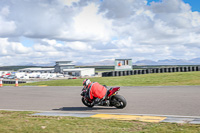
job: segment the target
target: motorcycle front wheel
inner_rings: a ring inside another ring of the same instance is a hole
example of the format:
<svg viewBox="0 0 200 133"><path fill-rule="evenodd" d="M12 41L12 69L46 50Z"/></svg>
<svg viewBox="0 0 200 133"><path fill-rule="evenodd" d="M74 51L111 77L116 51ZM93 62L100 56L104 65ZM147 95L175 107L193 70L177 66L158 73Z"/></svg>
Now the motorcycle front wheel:
<svg viewBox="0 0 200 133"><path fill-rule="evenodd" d="M83 97L82 98L82 103L86 106L91 108L95 105L94 104L90 103Z"/></svg>
<svg viewBox="0 0 200 133"><path fill-rule="evenodd" d="M115 95L111 97L111 101L110 101L112 106L114 106L119 109L123 109L126 105L127 104L126 100L123 96L119 95Z"/></svg>

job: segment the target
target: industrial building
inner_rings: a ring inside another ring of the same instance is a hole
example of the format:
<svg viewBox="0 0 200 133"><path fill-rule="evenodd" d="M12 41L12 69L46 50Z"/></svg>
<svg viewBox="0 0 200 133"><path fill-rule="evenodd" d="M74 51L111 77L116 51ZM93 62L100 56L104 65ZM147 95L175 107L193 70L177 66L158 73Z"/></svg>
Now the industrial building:
<svg viewBox="0 0 200 133"><path fill-rule="evenodd" d="M94 76L95 74L95 68L77 68L73 69L63 69L63 73L67 75L76 76L80 77L89 76Z"/></svg>
<svg viewBox="0 0 200 133"><path fill-rule="evenodd" d="M71 61L56 61L56 65L54 67L50 68L29 68L19 69L18 72L35 73L60 73L65 75L82 77L87 76L94 76L95 74L95 68L75 68L75 65L71 63L73 62Z"/></svg>
<svg viewBox="0 0 200 133"><path fill-rule="evenodd" d="M18 72L22 72L31 73L39 73L37 72L42 73L54 73L54 69L56 68L25 68L23 69L19 69Z"/></svg>
<svg viewBox="0 0 200 133"><path fill-rule="evenodd" d="M55 68L54 72L57 73L63 73L63 70L66 69L74 69L75 67L75 65L71 63L73 62L71 61L56 61L56 65L53 67Z"/></svg>

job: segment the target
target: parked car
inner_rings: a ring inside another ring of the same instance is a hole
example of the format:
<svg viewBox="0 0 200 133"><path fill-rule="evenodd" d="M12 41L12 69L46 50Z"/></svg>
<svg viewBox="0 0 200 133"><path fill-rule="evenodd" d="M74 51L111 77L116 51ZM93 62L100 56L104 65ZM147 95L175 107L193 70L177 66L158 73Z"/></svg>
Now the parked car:
<svg viewBox="0 0 200 133"><path fill-rule="evenodd" d="M6 78L9 79L15 79L17 77L14 75L10 75Z"/></svg>
<svg viewBox="0 0 200 133"><path fill-rule="evenodd" d="M6 79L7 79L9 75L2 75L1 78Z"/></svg>

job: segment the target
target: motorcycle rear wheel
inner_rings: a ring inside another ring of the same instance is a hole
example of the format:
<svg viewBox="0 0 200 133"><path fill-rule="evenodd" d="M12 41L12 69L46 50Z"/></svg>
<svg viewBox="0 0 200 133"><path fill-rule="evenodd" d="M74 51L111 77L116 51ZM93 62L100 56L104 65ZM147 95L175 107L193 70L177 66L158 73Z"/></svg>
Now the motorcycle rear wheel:
<svg viewBox="0 0 200 133"><path fill-rule="evenodd" d="M88 100L86 100L86 99L82 97L82 103L86 106L91 108L95 105L86 101Z"/></svg>
<svg viewBox="0 0 200 133"><path fill-rule="evenodd" d="M123 109L127 104L126 100L123 96L119 95L115 95L111 97L111 105L114 106L119 109Z"/></svg>

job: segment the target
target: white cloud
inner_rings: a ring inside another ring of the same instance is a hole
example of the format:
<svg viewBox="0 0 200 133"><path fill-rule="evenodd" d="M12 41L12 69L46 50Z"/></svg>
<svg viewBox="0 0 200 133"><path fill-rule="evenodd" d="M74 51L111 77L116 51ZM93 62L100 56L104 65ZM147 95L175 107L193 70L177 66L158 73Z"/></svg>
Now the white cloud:
<svg viewBox="0 0 200 133"><path fill-rule="evenodd" d="M105 18L103 18L103 14L102 13L98 13L98 6L94 4L96 3L92 3L90 4L89 4L85 7L81 8L83 9L73 17L73 20L70 28L66 27L66 29L64 26L62 31L61 29L61 34L58 35L57 38L73 41L106 41L110 40L112 33L112 21Z"/></svg>
<svg viewBox="0 0 200 133"><path fill-rule="evenodd" d="M14 21L10 20L7 19L8 15L9 15L10 11L8 6L6 6L1 9L0 10L0 36L4 36L12 34L14 31L15 33L16 26Z"/></svg>
<svg viewBox="0 0 200 133"><path fill-rule="evenodd" d="M59 1L68 6L72 6L73 3L76 3L80 1L78 0L59 0Z"/></svg>
<svg viewBox="0 0 200 133"><path fill-rule="evenodd" d="M31 49L24 47L21 43L13 42L9 42L7 38L0 38L0 52L1 56L5 56L9 55L14 56L18 54L25 54L31 51L29 50Z"/></svg>
<svg viewBox="0 0 200 133"><path fill-rule="evenodd" d="M71 49L73 50L82 51L88 51L93 50L92 47L87 44L87 43L76 41L77 42L72 42L66 43L66 46Z"/></svg>
<svg viewBox="0 0 200 133"><path fill-rule="evenodd" d="M164 0L161 2L152 2L150 7L155 13L160 14L166 13L167 14L173 13L188 12L192 9L191 8L189 4L183 3L183 1L181 0Z"/></svg>
<svg viewBox="0 0 200 133"><path fill-rule="evenodd" d="M82 37L86 38L89 40L96 40L100 41L105 40L109 40L110 38L111 33L110 29L109 29L111 25L111 21L107 21L109 20L103 18L102 15L103 14L97 14L98 12L98 6L94 4L89 4L88 6L83 8L82 12L80 13L75 17L74 18L74 23L73 28L74 26L75 33L77 36L77 38Z"/></svg>
<svg viewBox="0 0 200 133"><path fill-rule="evenodd" d="M2 8L0 12L1 15L4 16L5 16L9 15L10 11L8 6L6 6Z"/></svg>
<svg viewBox="0 0 200 133"><path fill-rule="evenodd" d="M70 60L78 62L95 62L98 60L121 58L146 59L156 60L163 59L189 59L199 57L200 45L200 12L191 12L191 6L185 3L181 0L163 0L160 2L153 2L148 5L146 0L128 0L124 1L106 0L102 1L96 0L92 1L86 0L35 0L34 2L30 0L2 0L0 3L0 53L1 57L4 61L1 65L5 63L18 65L23 64L40 64L51 63L57 60ZM19 38L23 38L21 37L29 38L34 41L31 46L26 46L29 44L22 44Z"/></svg>

